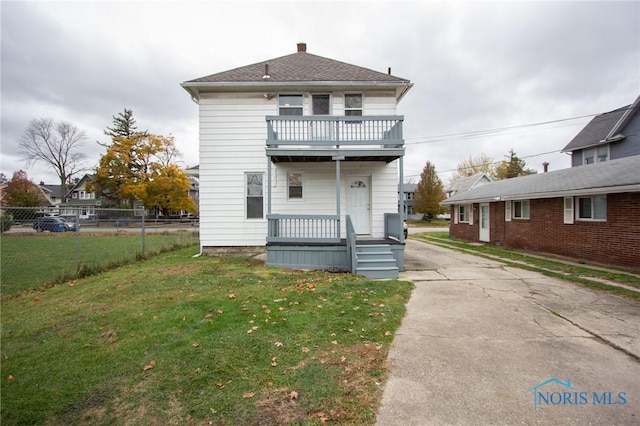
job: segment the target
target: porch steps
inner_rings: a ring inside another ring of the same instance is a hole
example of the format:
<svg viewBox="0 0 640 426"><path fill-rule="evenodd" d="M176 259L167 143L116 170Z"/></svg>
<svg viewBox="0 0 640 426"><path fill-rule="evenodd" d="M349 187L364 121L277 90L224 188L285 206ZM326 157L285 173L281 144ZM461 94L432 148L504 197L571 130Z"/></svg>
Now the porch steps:
<svg viewBox="0 0 640 426"><path fill-rule="evenodd" d="M393 279L398 278L399 269L390 247L388 244L356 244L356 257L357 261L356 272L359 274L371 279Z"/></svg>

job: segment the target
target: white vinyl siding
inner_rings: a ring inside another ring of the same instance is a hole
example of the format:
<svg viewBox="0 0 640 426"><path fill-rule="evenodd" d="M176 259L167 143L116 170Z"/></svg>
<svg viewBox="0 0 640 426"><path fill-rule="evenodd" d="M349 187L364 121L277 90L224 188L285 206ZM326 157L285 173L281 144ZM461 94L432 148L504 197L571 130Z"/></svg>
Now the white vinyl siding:
<svg viewBox="0 0 640 426"><path fill-rule="evenodd" d="M200 163L200 238L202 246L211 247L264 246L267 233L267 158L265 154L265 144L267 130L265 115L279 115L279 96L267 100L263 91L251 93L202 94L199 101ZM272 213L289 214L335 214L335 162L321 163L300 163L271 165L272 179ZM371 232L373 237L384 238L384 213L397 213L398 207L397 188L398 160L388 164L381 162L342 162L341 211L343 218L346 210L346 192L345 185L349 175L371 175L372 190L371 199ZM264 219L246 219L246 172L264 173ZM393 92L364 92L363 97L363 115L396 115L396 100ZM287 198L287 172L303 172L303 199L298 199L293 202ZM331 114L339 116L344 114L344 92L331 92ZM296 92L303 95L303 114L309 116L311 109L309 92ZM345 235L345 221L341 220L341 235Z"/></svg>
<svg viewBox="0 0 640 426"><path fill-rule="evenodd" d="M277 98L267 102L262 93L253 94L219 95L202 94L200 102L200 237L202 246L260 246L265 244L266 228L266 219L246 219L246 194L245 172L266 172L267 160L264 151L266 136L265 115L277 115Z"/></svg>
<svg viewBox="0 0 640 426"><path fill-rule="evenodd" d="M336 179L335 162L295 164L280 163L272 166L272 214L293 214L336 215ZM379 162L341 162L341 234L344 238L346 230L344 217L347 204L347 185L350 176L359 175L371 176L371 236L375 238L384 238L384 213L397 213L398 206L397 189L398 161L387 164ZM288 174L298 171L304 166L304 199L293 202L287 198L288 188Z"/></svg>

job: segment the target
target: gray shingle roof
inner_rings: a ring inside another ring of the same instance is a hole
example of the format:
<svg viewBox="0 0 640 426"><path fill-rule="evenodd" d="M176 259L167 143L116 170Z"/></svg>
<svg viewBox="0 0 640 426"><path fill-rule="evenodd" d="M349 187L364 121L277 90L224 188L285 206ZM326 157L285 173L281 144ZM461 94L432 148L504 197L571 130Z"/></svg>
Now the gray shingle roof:
<svg viewBox="0 0 640 426"><path fill-rule="evenodd" d="M595 117L570 141L568 145L563 148L562 152L567 152L594 146L606 139L607 136L629 108L630 105L616 109L616 110L601 114Z"/></svg>
<svg viewBox="0 0 640 426"><path fill-rule="evenodd" d="M530 199L618 192L640 192L640 156L632 156L625 158L538 174L491 182L482 185L464 192L459 192L450 198L442 202L442 204L457 204L475 202L484 202L519 199Z"/></svg>
<svg viewBox="0 0 640 426"><path fill-rule="evenodd" d="M482 183L487 183L486 180L491 181L491 179L484 173L480 172L472 175L463 177L456 180L451 186L447 188L445 192L461 192L466 191L474 187L482 181Z"/></svg>
<svg viewBox="0 0 640 426"><path fill-rule="evenodd" d="M247 82L298 82L320 81L351 82L355 81L368 82L388 82L407 83L408 80L388 74L326 58L305 52L296 52L296 53L272 59L187 81L189 83L207 82L211 83L216 82L234 83ZM267 64L269 79L263 79L266 69Z"/></svg>

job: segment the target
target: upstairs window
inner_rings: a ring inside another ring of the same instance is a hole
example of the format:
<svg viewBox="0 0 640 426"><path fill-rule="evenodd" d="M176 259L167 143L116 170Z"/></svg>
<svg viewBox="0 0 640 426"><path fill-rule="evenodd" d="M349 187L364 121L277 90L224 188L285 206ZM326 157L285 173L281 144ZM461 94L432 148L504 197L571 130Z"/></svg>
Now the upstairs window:
<svg viewBox="0 0 640 426"><path fill-rule="evenodd" d="M303 95L279 95L279 116L303 116Z"/></svg>
<svg viewBox="0 0 640 426"><path fill-rule="evenodd" d="M362 94L345 94L345 116L363 116L363 101Z"/></svg>
<svg viewBox="0 0 640 426"><path fill-rule="evenodd" d="M583 150L583 164L592 164L598 162L603 162L609 160L609 148L608 143L607 145L596 147L598 148L592 148Z"/></svg>
<svg viewBox="0 0 640 426"><path fill-rule="evenodd" d="M585 220L606 220L606 195L597 195L599 196L585 197L579 197L577 205L578 209L578 219Z"/></svg>

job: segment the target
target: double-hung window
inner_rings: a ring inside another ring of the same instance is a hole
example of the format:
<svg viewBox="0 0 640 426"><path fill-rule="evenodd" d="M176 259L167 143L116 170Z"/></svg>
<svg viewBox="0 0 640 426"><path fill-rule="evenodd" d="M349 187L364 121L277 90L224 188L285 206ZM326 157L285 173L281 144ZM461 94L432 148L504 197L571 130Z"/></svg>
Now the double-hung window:
<svg viewBox="0 0 640 426"><path fill-rule="evenodd" d="M458 222L461 223L472 223L472 215L471 217L472 211L472 205L470 204L463 204L458 206Z"/></svg>
<svg viewBox="0 0 640 426"><path fill-rule="evenodd" d="M303 199L303 177L302 173L298 172L292 172L288 174L288 188L287 195L289 200Z"/></svg>
<svg viewBox="0 0 640 426"><path fill-rule="evenodd" d="M530 200L522 200L520 201L513 201L513 219L529 219L530 215Z"/></svg>
<svg viewBox="0 0 640 426"><path fill-rule="evenodd" d="M303 116L303 95L279 95L279 116Z"/></svg>
<svg viewBox="0 0 640 426"><path fill-rule="evenodd" d="M578 207L577 217L581 220L606 220L606 195L596 195L598 196L584 197L578 197L577 207Z"/></svg>
<svg viewBox="0 0 640 426"><path fill-rule="evenodd" d="M345 116L363 116L363 101L362 94L345 94Z"/></svg>
<svg viewBox="0 0 640 426"><path fill-rule="evenodd" d="M264 207L263 184L264 173L245 173L246 219L264 219Z"/></svg>

